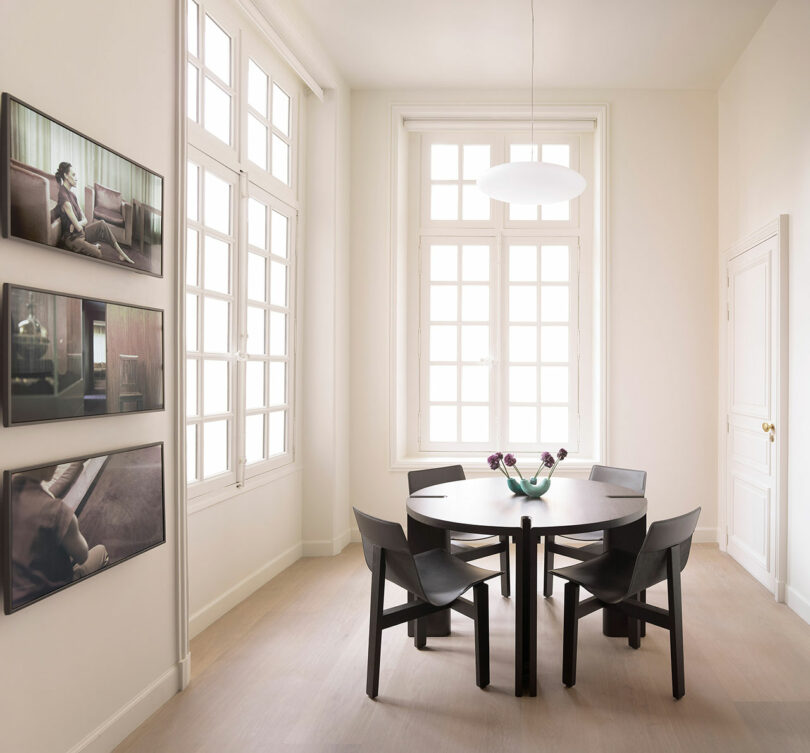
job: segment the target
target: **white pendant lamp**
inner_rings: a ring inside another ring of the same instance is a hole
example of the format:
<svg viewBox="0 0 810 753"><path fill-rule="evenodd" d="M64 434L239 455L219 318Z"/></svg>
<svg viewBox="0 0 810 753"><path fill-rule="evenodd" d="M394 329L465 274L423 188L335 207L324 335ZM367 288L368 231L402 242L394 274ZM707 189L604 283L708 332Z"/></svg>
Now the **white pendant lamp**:
<svg viewBox="0 0 810 753"><path fill-rule="evenodd" d="M538 161L524 161L520 162L508 162L491 167L478 178L477 185L482 192L493 199L509 203L536 205L561 202L577 197L585 190L587 183L583 176L569 167ZM531 0L531 140L534 145L534 65L535 51L534 28L534 0Z"/></svg>

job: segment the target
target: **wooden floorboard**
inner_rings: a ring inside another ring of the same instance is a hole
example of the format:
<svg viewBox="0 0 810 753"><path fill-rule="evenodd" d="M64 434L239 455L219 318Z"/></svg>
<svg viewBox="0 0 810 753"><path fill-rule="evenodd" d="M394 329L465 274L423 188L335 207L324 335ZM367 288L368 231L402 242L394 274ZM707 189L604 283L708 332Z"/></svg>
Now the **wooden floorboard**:
<svg viewBox="0 0 810 753"><path fill-rule="evenodd" d="M491 651L491 686L483 691L475 686L472 621L454 613L451 637L428 639L428 650L416 651L403 625L384 631L379 699L372 701L364 693L370 577L359 546L354 544L337 557L301 559L203 632L192 643L192 683L118 746L115 753L260 753L294 751L309 753L428 751L432 753L583 750L593 753L635 750L657 753L789 753L810 751L810 627L713 545L695 545L683 578L686 696L678 702L671 697L668 633L651 625L639 651L628 648L626 640L602 637L600 612L580 622L577 686L568 690L561 684L562 582L558 580L552 600L538 596L538 697L513 696L514 604L490 587ZM658 586L648 592L649 602L666 607L666 589ZM389 586L385 606L400 603L402 591ZM497 568L497 556L479 562Z"/></svg>

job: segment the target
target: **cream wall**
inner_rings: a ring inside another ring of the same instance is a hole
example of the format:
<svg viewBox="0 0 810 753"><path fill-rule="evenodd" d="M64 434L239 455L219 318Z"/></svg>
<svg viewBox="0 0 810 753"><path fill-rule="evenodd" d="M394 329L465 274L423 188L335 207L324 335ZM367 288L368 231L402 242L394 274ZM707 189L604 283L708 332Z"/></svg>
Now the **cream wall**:
<svg viewBox="0 0 810 753"><path fill-rule="evenodd" d="M536 102L609 103L608 162L609 177L608 242L608 463L615 465L648 470L649 517L653 519L684 512L697 504L704 506L697 538L716 541L716 328L717 138L716 95L710 91L539 91ZM389 337L391 104L527 101L527 92L437 91L355 91L352 100L353 179L352 183L351 330L352 372L351 503L377 516L405 520L406 472L389 470ZM484 470L484 458L467 468L466 472Z"/></svg>
<svg viewBox="0 0 810 753"><path fill-rule="evenodd" d="M165 441L166 543L12 615L0 615L0 750L10 753L59 753L63 751L106 751L180 688L182 651L179 637L177 451L175 438L177 406L176 188L176 4L162 0L122 3L80 0L70 3L1 1L0 6L0 89L10 93L164 176L164 278L157 279L13 240L0 240L0 282L10 282L150 306L165 310L166 410L148 414L104 417L0 429L0 456L4 469L161 440Z"/></svg>
<svg viewBox="0 0 810 753"><path fill-rule="evenodd" d="M810 335L804 323L810 320L810 301L806 293L810 280L810 93L807 80L810 63L808 35L810 28L810 4L805 0L780 0L769 14L719 90L719 247L720 251L784 213L789 215L789 403L788 548L787 603L810 622L810 551L806 545L810 534L810 507L807 503L807 490L810 486L810 469L805 459L810 449L810 396L806 387L810 374Z"/></svg>

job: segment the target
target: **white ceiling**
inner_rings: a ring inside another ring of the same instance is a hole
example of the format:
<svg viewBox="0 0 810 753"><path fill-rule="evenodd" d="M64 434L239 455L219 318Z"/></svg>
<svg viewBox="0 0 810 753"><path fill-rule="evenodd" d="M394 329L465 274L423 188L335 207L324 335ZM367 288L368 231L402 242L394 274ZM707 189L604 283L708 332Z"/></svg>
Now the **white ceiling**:
<svg viewBox="0 0 810 753"><path fill-rule="evenodd" d="M536 46L535 85L540 88L660 88L717 89L776 0L535 0ZM470 88L529 87L530 66L530 0L293 0L308 20L330 57L353 88Z"/></svg>

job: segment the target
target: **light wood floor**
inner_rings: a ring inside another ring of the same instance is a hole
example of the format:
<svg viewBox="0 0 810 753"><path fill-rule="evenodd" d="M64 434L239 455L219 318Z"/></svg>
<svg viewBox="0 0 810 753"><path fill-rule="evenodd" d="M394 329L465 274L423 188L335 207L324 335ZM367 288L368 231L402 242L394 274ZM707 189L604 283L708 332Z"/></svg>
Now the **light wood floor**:
<svg viewBox="0 0 810 753"><path fill-rule="evenodd" d="M192 680L188 689L168 703L117 748L116 753L204 753L400 751L513 753L517 751L650 751L654 753L753 752L806 753L810 750L810 626L769 594L728 557L709 545L696 545L684 574L683 589L687 696L676 702L670 692L668 633L651 625L639 651L632 651L624 640L603 638L599 613L580 622L578 682L571 690L561 684L562 586L557 582L553 599L538 598L539 648L539 689L537 698L513 696L513 602L500 597L496 580L490 587L492 661L490 687L483 692L474 685L472 622L454 613L451 637L428 639L428 650L416 651L401 625L384 632L379 699L371 702L364 693L370 577L358 545L352 545L336 558L301 559L192 641ZM650 602L666 607L665 586L650 590ZM391 585L386 604L397 603L402 591ZM480 561L495 568L497 558Z"/></svg>

